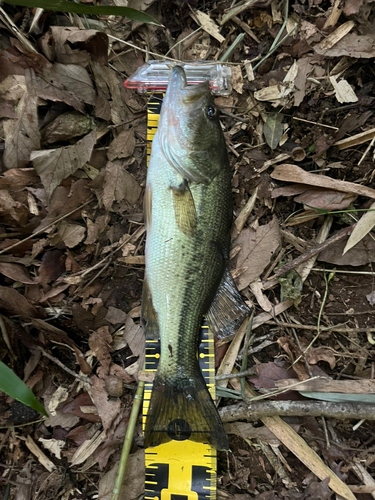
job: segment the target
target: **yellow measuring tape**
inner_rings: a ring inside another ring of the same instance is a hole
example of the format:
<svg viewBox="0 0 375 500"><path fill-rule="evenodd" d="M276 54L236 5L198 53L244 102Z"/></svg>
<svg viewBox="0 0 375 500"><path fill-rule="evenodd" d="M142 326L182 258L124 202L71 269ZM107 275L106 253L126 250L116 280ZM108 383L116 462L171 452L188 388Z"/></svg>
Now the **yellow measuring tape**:
<svg viewBox="0 0 375 500"><path fill-rule="evenodd" d="M189 440L179 440L179 430L175 429L176 439L166 443L145 450L146 479L145 484L145 500L216 500L216 450L208 444L194 442ZM201 342L198 352L199 364L212 398L215 398L215 382L214 343L213 336L207 325L202 323ZM147 149L147 161L149 161L152 141L157 129L164 93L153 93L148 104ZM160 342L146 338L146 353L145 370L155 372L157 368L160 355ZM143 427L145 426L152 390L152 383L145 383L143 410Z"/></svg>

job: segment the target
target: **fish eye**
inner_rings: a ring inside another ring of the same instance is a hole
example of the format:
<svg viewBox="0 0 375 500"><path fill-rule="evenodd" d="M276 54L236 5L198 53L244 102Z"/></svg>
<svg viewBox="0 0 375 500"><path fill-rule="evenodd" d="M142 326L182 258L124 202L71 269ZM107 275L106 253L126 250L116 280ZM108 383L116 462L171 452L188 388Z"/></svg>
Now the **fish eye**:
<svg viewBox="0 0 375 500"><path fill-rule="evenodd" d="M211 119L213 119L217 114L217 110L214 106L210 105L211 106L208 106L206 113L208 118Z"/></svg>

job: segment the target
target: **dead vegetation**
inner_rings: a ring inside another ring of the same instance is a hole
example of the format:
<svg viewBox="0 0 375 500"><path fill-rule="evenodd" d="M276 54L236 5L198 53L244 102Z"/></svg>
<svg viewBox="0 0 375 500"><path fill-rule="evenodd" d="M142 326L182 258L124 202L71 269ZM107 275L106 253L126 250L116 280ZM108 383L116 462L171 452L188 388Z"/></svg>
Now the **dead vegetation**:
<svg viewBox="0 0 375 500"><path fill-rule="evenodd" d="M204 2L130 0L124 4L148 12L165 26L146 25L120 18L67 15L4 5L0 9L0 128L1 132L0 225L0 299L1 359L21 377L45 405L50 418L42 421L37 413L3 395L0 399L2 427L0 496L20 500L61 498L67 500L91 498L109 499L144 354L144 340L139 318L144 259L143 190L146 174L146 98L124 88L123 81L148 59L166 56L173 60L226 60L232 65L233 91L230 96L217 98L232 164L235 211L230 269L242 294L255 311L251 333L245 323L232 340L217 342L217 384L222 392L222 415L231 439L232 453L218 455L218 498L273 500L284 499L375 498L373 419L370 412L374 403L374 281L372 265L375 259L374 106L375 13L372 0L302 0L290 5L288 1ZM139 498L144 488L141 424L136 429L123 499ZM255 423L249 400L258 400ZM332 400L344 405L335 415ZM245 377L232 378L237 369ZM239 405L232 395L245 399Z"/></svg>

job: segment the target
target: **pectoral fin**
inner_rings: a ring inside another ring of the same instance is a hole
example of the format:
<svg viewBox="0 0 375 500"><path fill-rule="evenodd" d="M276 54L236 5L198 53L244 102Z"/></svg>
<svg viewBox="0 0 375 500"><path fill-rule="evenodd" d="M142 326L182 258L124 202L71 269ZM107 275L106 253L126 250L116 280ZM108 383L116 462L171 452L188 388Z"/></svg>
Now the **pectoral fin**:
<svg viewBox="0 0 375 500"><path fill-rule="evenodd" d="M193 236L195 233L197 225L197 215L194 200L187 181L185 180L177 187L171 187L173 194L173 200L176 223L181 231L188 236Z"/></svg>
<svg viewBox="0 0 375 500"><path fill-rule="evenodd" d="M154 308L153 303L152 296L148 284L146 276L143 285L142 295L141 310L141 321L143 325L148 339L155 339L155 340L160 338L160 332L158 318L157 313Z"/></svg>
<svg viewBox="0 0 375 500"><path fill-rule="evenodd" d="M208 323L214 334L221 338L234 334L237 329L241 324L246 316L250 315L250 310L243 300L237 289L229 270L225 268L224 274L206 317Z"/></svg>

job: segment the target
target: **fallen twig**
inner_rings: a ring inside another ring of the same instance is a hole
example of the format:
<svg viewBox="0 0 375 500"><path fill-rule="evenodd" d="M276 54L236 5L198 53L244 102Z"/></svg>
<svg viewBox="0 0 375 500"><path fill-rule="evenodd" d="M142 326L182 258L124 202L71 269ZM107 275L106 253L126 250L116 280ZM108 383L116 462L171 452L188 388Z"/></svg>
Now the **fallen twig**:
<svg viewBox="0 0 375 500"><path fill-rule="evenodd" d="M93 201L95 201L93 197L78 207L71 211L58 218L49 224L45 226L39 230L25 238L1 250L0 251L0 255L16 247L40 234L44 232L49 228L81 209Z"/></svg>
<svg viewBox="0 0 375 500"><path fill-rule="evenodd" d="M356 500L356 498L348 488L329 467L326 466L322 460L307 444L287 423L278 416L263 416L261 420L275 436L317 476L321 479L330 478L329 486L337 493L348 500ZM245 383L246 391L246 397L249 398L257 394ZM234 389L240 390L240 382L235 379L231 383Z"/></svg>
<svg viewBox="0 0 375 500"><path fill-rule="evenodd" d="M316 122L304 119L297 117L293 117L293 120L301 121L302 122L311 124L323 127L332 129L338 132L339 128L329 125L318 122Z"/></svg>
<svg viewBox="0 0 375 500"><path fill-rule="evenodd" d="M288 328L293 328L314 331L318 329L317 325L306 325L293 323L289 323L280 321L275 321L269 320L262 323L266 325L287 327ZM320 332L327 331L342 333L360 333L375 332L375 328L340 328L336 326L328 327L321 327ZM348 315L345 313L332 313L332 315ZM362 314L361 312L357 314Z"/></svg>
<svg viewBox="0 0 375 500"><path fill-rule="evenodd" d="M352 232L356 224L356 223L352 225L341 230L325 241L317 245L303 254L294 259L290 262L284 265L275 271L274 275L267 280L268 281L263 282L263 290L270 289L278 283L276 278L284 274L310 259L313 256L317 254L331 245L336 242L339 241Z"/></svg>
<svg viewBox="0 0 375 500"><path fill-rule="evenodd" d="M77 379L85 383L87 383L91 384L89 377L87 377L83 375L78 374L64 365L62 362L55 357L51 355L41 347L37 347L37 349L41 351L42 355L46 357L52 361L65 371Z"/></svg>
<svg viewBox="0 0 375 500"><path fill-rule="evenodd" d="M298 416L321 417L333 418L341 420L350 419L356 419L375 420L375 404L353 403L344 403L320 401L262 401L250 403L242 402L238 404L224 407L219 409L220 416L223 422L233 422L239 420L243 420L254 421L265 417L284 416Z"/></svg>
<svg viewBox="0 0 375 500"><path fill-rule="evenodd" d="M116 478L111 497L111 500L119 500L125 472L127 462L131 446L133 442L133 436L139 412L143 397L144 382L140 380L137 391L135 395L126 433L120 460L119 467L117 473Z"/></svg>

